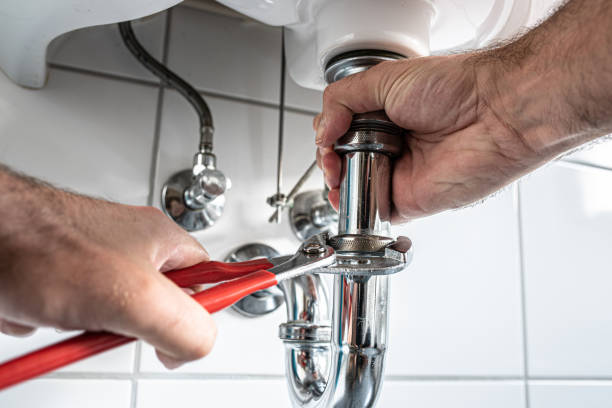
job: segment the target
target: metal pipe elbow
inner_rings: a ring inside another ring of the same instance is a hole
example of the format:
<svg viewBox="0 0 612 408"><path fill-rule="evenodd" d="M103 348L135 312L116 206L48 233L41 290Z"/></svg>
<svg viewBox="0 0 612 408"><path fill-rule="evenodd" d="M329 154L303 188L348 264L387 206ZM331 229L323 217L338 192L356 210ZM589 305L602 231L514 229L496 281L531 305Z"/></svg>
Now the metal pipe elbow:
<svg viewBox="0 0 612 408"><path fill-rule="evenodd" d="M329 307L323 281L319 275L309 275L283 283L289 320L280 326L280 336L285 346L285 368L291 402L294 407L322 407L349 408L374 407L381 389L384 370L384 359L386 350L388 276L356 276L336 275L334 285L333 329L329 325L327 312Z"/></svg>

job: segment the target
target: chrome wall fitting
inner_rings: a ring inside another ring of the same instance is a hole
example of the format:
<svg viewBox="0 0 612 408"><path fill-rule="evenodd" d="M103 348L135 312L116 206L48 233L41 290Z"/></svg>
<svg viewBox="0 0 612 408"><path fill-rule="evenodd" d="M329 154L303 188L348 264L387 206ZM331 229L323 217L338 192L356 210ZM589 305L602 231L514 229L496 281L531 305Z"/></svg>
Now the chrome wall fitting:
<svg viewBox="0 0 612 408"><path fill-rule="evenodd" d="M284 296L282 291L277 287L273 287L256 292L244 298L233 305L232 309L247 317L258 317L272 312L280 307L284 302ZM250 243L237 248L225 257L225 262L240 262L260 258L272 258L280 255L275 249L267 245L259 243Z"/></svg>
<svg viewBox="0 0 612 408"><path fill-rule="evenodd" d="M326 190L313 190L300 193L293 198L293 202L289 212L289 217L291 228L295 235L301 242L315 235L323 233L335 234L337 230L338 214L328 201L326 195Z"/></svg>
<svg viewBox="0 0 612 408"><path fill-rule="evenodd" d="M282 219L282 212L287 208L292 208L294 204L294 200L302 187L310 177L316 168L316 159L309 166L296 183L288 194L286 195L280 192L280 182L279 184L281 170L279 165L277 177L277 193L267 198L267 204L275 208L274 213L268 218L268 222L273 223L280 223ZM281 160L281 156L279 154L279 164Z"/></svg>
<svg viewBox="0 0 612 408"><path fill-rule="evenodd" d="M231 188L231 181L223 173L216 169L215 156L211 153L198 152L194 158L194 167L190 170L184 170L175 174L164 184L161 194L161 200L163 211L183 228L190 232L205 229L215 224L218 219L222 216L226 201L225 192Z"/></svg>
<svg viewBox="0 0 612 408"><path fill-rule="evenodd" d="M220 196L215 200L210 201L204 208L192 208L188 206L185 199L185 195L192 185L192 170L185 170L175 174L167 181L162 189L162 195L161 199L164 212L178 224L186 230L191 232L201 230L213 225L222 215L225 203L225 196Z"/></svg>
<svg viewBox="0 0 612 408"><path fill-rule="evenodd" d="M298 193L302 187L316 168L316 161L313 161L308 168L292 188L288 195L278 193L267 198L267 203L276 209L267 221L272 222L280 223L282 218L282 213L284 209L289 208L289 219L293 232L298 239L303 241L314 235L325 232L336 233L337 217L337 212L330 204L327 197L328 189L310 191Z"/></svg>

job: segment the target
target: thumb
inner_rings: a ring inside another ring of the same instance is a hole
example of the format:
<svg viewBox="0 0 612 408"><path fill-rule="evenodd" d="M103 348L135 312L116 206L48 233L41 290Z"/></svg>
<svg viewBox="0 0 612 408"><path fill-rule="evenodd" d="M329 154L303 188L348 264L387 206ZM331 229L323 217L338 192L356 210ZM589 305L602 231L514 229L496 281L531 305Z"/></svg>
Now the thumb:
<svg viewBox="0 0 612 408"><path fill-rule="evenodd" d="M160 273L175 269L184 268L210 259L207 252L197 240L184 231L181 230L173 239L167 240L167 243L170 247L167 252L167 257L158 261Z"/></svg>
<svg viewBox="0 0 612 408"><path fill-rule="evenodd" d="M196 239L181 229L178 233L176 239L176 245L174 249L161 267L159 272L164 272L175 269L184 268L210 259L208 254ZM175 369L191 359L174 353L165 351L161 348L156 348L156 353L158 358L164 365L167 369ZM216 335L216 327L208 315L202 325L209 327L208 334L210 336L211 324L212 328L213 342ZM185 289L181 289L182 292L188 294L194 291L189 291ZM208 346L208 350L204 350L206 355L210 349ZM199 309L203 310L202 306L198 305ZM205 315L209 313L204 310ZM202 314L199 310L197 314Z"/></svg>
<svg viewBox="0 0 612 408"><path fill-rule="evenodd" d="M384 62L363 72L351 75L329 85L324 91L322 112L318 121L316 132L316 144L322 147L330 146L349 129L353 114L382 110L385 106L385 101L389 83L385 78L389 76L387 67L395 62Z"/></svg>
<svg viewBox="0 0 612 408"><path fill-rule="evenodd" d="M162 362L169 368L175 368L182 363L198 359L207 355L213 346L217 331L213 319L206 310L180 288L155 270L143 275L144 282L140 282L134 301L128 303L122 313L114 323L116 331L140 338L155 347Z"/></svg>
<svg viewBox="0 0 612 408"><path fill-rule="evenodd" d="M169 369L174 369L187 362L204 357L212 350L217 333L217 328L210 314L199 304L188 295L186 291L177 287L172 282L168 289L168 295L175 297L177 309L174 316L169 316L170 320L177 319L176 332L168 336L159 332L150 342L156 349L156 353L160 361Z"/></svg>

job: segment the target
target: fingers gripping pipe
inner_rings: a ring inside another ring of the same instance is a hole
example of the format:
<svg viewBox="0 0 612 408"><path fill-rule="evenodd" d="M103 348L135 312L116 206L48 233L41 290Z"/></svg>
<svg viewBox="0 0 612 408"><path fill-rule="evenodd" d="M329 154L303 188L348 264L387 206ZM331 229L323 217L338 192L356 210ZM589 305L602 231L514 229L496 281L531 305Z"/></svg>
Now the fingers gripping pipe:
<svg viewBox="0 0 612 408"><path fill-rule="evenodd" d="M328 324L328 304L320 277L314 275L303 277L301 281L287 282L284 287L289 321L281 326L280 337L284 340L286 351L286 372L292 404L296 407L326 407L341 408L375 407L382 384L387 338L388 275L368 274L367 264L360 275L339 274L334 276L331 328ZM402 131L380 111L354 116L350 130L336 143L335 150L342 156L343 174L340 189L340 202L338 231L339 237L359 235L386 237L390 236L392 159L402 150ZM368 50L344 54L331 60L326 71L326 79L331 82L364 70L381 61L400 58L396 54ZM355 254L354 261L359 262L359 254Z"/></svg>

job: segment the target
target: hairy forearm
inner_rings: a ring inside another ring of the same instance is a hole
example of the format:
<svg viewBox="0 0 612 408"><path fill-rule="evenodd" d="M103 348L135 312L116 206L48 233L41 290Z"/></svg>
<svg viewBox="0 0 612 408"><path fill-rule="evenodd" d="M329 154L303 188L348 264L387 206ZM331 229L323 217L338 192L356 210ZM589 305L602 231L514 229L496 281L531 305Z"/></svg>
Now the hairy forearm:
<svg viewBox="0 0 612 408"><path fill-rule="evenodd" d="M10 255L48 235L49 230L55 230L59 223L57 209L62 205L58 202L63 199L60 192L47 185L32 178L15 173L4 166L0 166L0 217L3 221L0 225L0 257L5 264L9 260Z"/></svg>
<svg viewBox="0 0 612 408"><path fill-rule="evenodd" d="M76 217L86 217L85 213L87 208L95 209L97 200L59 189L34 178L19 174L0 164L0 219L4 220L0 225L0 253L38 241L66 227L70 227Z"/></svg>
<svg viewBox="0 0 612 408"><path fill-rule="evenodd" d="M46 326L68 329L103 330L144 339L156 347L161 360L169 367L176 367L177 363L202 357L212 345L216 331L209 315L180 289L155 272L171 267L182 268L206 260L208 255L199 244L161 212L150 207L138 207L111 203L61 190L34 179L17 174L0 165L0 330L13 334L27 332L31 327ZM166 330L171 325L175 330Z"/></svg>
<svg viewBox="0 0 612 408"><path fill-rule="evenodd" d="M477 73L481 97L500 120L522 139L529 149L544 158L551 158L592 139L612 132L612 70L612 3L608 0L570 0L547 20L520 38L506 45L479 53L472 59Z"/></svg>

